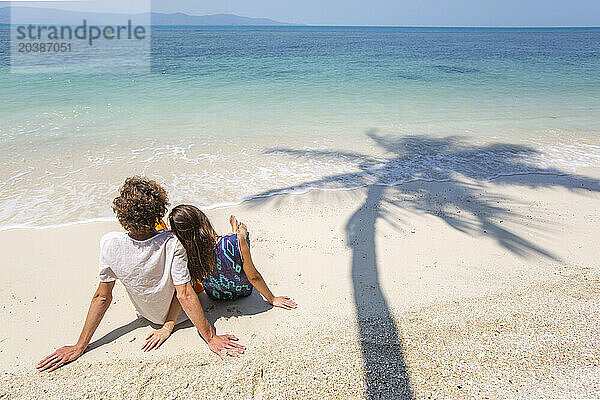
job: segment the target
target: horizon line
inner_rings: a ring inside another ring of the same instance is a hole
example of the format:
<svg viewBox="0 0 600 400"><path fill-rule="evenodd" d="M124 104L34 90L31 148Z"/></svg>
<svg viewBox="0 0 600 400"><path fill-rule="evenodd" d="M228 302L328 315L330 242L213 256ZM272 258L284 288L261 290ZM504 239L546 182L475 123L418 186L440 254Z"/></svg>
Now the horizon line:
<svg viewBox="0 0 600 400"><path fill-rule="evenodd" d="M600 25L416 25L364 24L310 24L299 22L280 21L269 17L250 17L232 13L215 13L198 15L196 14L189 14L183 11L174 11L170 12L160 11L148 11L133 13L67 10L56 8L25 6L14 6L10 5L2 6L3 2L11 3L7 0L0 0L0 9L5 8L11 9L16 7L44 9L68 12L98 14L131 15L150 14L162 14L167 15L182 14L191 17L206 17L223 15L232 16L250 19L265 19L278 23L271 25L198 25L194 24L170 25L151 24L150 26L236 26L241 27L245 26L252 27L271 27L275 26L298 27L355 27L408 28L510 28L533 29L537 28L541 29L556 28L600 28ZM67 2L79 2L87 0L67 0ZM38 2L38 0L30 0L30 2ZM1 25L13 25L11 24L0 24ZM58 2L63 0L53 0Z"/></svg>
<svg viewBox="0 0 600 400"><path fill-rule="evenodd" d="M266 25L253 25L233 24L213 25L191 24L175 24L171 25L157 24L151 24L148 26L171 26L176 27L180 26L195 27L246 27L250 28L254 27L285 28L309 28L313 27L334 28L338 27L343 28L423 28L464 29L474 28L477 29L564 29L573 28L596 29L600 29L600 25L596 26L578 25L345 25L341 24L337 25L323 24L284 23L280 24ZM18 25L20 24L0 23L0 25ZM39 24L30 24L33 25L41 25Z"/></svg>

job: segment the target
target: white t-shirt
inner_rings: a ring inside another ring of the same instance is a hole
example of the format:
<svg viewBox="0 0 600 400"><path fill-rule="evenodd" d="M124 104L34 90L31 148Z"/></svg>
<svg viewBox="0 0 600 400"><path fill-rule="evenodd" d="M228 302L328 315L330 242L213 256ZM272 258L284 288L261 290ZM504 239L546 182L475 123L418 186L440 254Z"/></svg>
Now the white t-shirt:
<svg viewBox="0 0 600 400"><path fill-rule="evenodd" d="M187 259L185 250L181 244L171 232L163 231L144 241L133 240L126 232L114 232L104 235L100 243L99 277L101 282L111 282L117 279L123 284L138 314L152 322L158 324L164 324L175 290L174 285L185 284L192 281L187 266Z"/></svg>

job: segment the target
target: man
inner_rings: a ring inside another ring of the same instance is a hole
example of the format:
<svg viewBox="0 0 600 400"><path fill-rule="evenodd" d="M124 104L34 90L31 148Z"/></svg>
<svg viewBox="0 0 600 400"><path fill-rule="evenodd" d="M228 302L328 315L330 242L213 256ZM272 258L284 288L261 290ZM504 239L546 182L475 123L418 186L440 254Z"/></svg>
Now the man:
<svg viewBox="0 0 600 400"><path fill-rule="evenodd" d="M38 370L53 371L66 363L73 361L83 354L112 301L112 292L117 278L123 284L138 314L156 324L162 324L169 320L175 320L167 314L175 293L183 309L211 350L220 356L223 350L234 356L243 353L245 347L233 342L238 339L232 335L217 335L208 322L191 283L185 250L171 232L165 231L157 232L155 228L157 221L161 221L166 212L168 204L167 194L163 188L154 181L139 177L127 178L120 190L120 195L113 200L113 210L126 232L113 232L105 235L101 240L100 263L100 283L93 297L80 337L75 345L62 347L42 360L36 365ZM166 324L161 329L174 329Z"/></svg>

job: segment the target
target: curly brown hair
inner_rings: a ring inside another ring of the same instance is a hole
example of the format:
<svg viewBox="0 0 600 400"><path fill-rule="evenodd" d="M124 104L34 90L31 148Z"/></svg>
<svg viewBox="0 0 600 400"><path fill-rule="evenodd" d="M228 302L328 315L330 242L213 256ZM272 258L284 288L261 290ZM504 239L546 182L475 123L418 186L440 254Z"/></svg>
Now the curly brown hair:
<svg viewBox="0 0 600 400"><path fill-rule="evenodd" d="M147 178L138 176L134 176L126 179L119 192L119 196L113 200L113 209L121 225L129 232L147 233L155 230L157 219L162 219L166 212L169 203L166 191L156 182Z"/></svg>

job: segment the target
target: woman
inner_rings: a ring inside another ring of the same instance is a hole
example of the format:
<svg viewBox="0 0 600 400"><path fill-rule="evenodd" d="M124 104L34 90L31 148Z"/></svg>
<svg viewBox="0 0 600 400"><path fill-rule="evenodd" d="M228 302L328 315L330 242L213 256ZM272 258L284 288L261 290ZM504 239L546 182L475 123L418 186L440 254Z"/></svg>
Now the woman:
<svg viewBox="0 0 600 400"><path fill-rule="evenodd" d="M225 236L218 236L207 216L195 206L187 205L179 205L172 210L169 216L169 223L173 232L186 250L188 261L188 268L195 288L198 293L204 290L208 296L214 300L230 300L248 296L252 293L253 288L257 289L268 302L274 306L289 310L297 307L296 303L287 296L274 296L252 261L249 244L249 238L246 225L237 221L233 215L229 220L233 233ZM172 331L181 308L175 297L172 302L167 321L162 328L152 333L148 336L142 349L146 351L159 347L168 337Z"/></svg>

